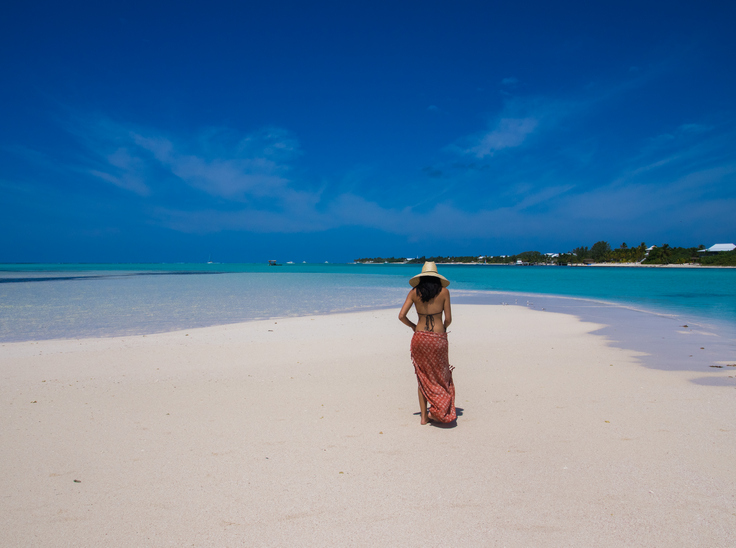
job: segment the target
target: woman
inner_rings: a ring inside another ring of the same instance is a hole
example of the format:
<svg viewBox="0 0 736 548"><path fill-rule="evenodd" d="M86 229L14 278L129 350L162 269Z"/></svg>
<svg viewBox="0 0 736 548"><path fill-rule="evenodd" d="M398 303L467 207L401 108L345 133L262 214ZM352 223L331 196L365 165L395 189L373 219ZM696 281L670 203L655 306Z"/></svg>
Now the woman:
<svg viewBox="0 0 736 548"><path fill-rule="evenodd" d="M457 418L454 404L455 392L448 356L447 328L452 320L448 280L438 273L435 262L425 262L420 274L411 278L409 282L412 287L399 314L399 320L414 330L411 345L411 355L418 381L418 393L422 426L432 420L448 424ZM413 304L416 308L418 319L417 325L408 319L407 315ZM428 401L431 406L428 412L427 405Z"/></svg>

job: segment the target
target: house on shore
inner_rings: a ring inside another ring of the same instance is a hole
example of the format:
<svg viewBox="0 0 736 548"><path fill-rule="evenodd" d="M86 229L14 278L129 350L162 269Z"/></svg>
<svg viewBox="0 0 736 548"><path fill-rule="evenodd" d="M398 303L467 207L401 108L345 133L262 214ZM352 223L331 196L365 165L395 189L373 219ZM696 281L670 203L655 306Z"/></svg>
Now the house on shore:
<svg viewBox="0 0 736 548"><path fill-rule="evenodd" d="M708 255L713 255L722 252L727 252L736 249L736 245L732 243L726 243L722 244L713 244L710 248L697 250L701 256Z"/></svg>

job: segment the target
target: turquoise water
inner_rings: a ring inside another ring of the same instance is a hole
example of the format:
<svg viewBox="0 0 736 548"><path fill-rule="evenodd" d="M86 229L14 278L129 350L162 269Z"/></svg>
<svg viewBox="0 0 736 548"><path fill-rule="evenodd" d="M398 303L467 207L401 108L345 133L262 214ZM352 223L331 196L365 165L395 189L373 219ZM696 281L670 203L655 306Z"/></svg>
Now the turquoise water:
<svg viewBox="0 0 736 548"><path fill-rule="evenodd" d="M147 333L265 318L400 306L408 289L407 280L421 269L416 265L288 264L273 267L263 264L88 264L54 265L0 265L0 340L8 341ZM666 314L684 315L736 328L736 269L674 268L541 267L463 265L440 265L440 271L453 282L449 289L566 296L605 301Z"/></svg>

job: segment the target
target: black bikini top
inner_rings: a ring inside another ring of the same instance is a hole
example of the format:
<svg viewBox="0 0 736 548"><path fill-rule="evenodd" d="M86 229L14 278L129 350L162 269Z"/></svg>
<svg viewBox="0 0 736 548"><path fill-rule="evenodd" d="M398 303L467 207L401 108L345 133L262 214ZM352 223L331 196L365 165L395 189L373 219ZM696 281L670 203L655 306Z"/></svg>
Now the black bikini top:
<svg viewBox="0 0 736 548"><path fill-rule="evenodd" d="M435 315L441 315L442 311L432 314L425 314L419 313L417 310L417 314L420 316L422 315L426 316L426 320L425 326L427 331L434 331L434 327L435 323L434 318Z"/></svg>

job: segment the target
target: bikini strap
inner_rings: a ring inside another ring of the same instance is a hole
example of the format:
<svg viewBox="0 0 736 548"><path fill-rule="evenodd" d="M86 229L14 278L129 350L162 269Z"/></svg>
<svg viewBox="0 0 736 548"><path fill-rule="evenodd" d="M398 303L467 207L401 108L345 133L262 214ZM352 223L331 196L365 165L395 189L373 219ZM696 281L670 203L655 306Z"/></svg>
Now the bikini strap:
<svg viewBox="0 0 736 548"><path fill-rule="evenodd" d="M440 312L432 314L425 314L426 318L425 322L426 330L429 331L434 331L434 324L435 326L434 315L442 314L442 310Z"/></svg>

